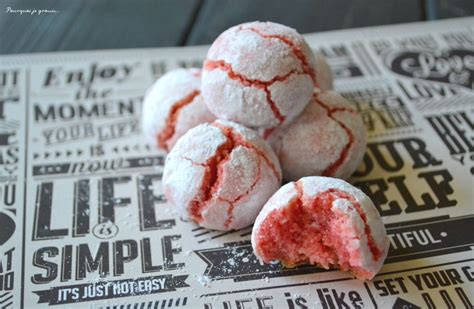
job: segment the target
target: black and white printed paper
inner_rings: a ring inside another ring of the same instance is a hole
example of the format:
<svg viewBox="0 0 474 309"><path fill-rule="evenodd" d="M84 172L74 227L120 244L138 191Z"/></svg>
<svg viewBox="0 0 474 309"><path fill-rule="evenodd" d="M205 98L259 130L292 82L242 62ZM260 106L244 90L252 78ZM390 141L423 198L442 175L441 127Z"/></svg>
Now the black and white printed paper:
<svg viewBox="0 0 474 309"><path fill-rule="evenodd" d="M436 22L340 31L306 35L311 46L327 57L336 78L335 88L354 104L362 114L370 140L363 163L350 181L370 196L383 218L391 243L389 254L381 273L368 283L354 279L347 273L325 270L306 265L287 269L278 264L261 265L253 254L250 239L251 227L231 232L210 231L180 219L162 195L161 182L164 154L144 142L140 127L141 104L145 91L160 75L173 68L201 66L207 47L57 53L0 57L0 308L27 308L47 306L110 308L292 308L471 308L474 304L474 219L473 188L474 160L474 18L465 18Z"/></svg>

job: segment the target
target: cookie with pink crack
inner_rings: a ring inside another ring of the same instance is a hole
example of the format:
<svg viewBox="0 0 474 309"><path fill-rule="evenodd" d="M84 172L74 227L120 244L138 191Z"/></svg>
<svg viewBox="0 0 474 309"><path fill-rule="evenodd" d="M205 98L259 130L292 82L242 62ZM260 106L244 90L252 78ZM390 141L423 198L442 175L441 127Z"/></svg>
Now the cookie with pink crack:
<svg viewBox="0 0 474 309"><path fill-rule="evenodd" d="M190 219L207 228L219 230L239 229L252 224L262 207L268 199L279 187L281 180L281 171L279 163L270 146L253 131L236 123L222 120L218 120L210 124L202 124L190 130L180 138L166 159L163 176L163 187L166 198L177 207L179 213L184 217Z"/></svg>
<svg viewBox="0 0 474 309"><path fill-rule="evenodd" d="M294 180L307 176L326 176L346 179L355 171L362 160L366 149L366 132L361 116L349 102L334 91L328 91L313 95L313 98L306 108L294 122L285 127L275 129L266 138L270 143L280 161L283 172L283 178L287 180Z"/></svg>
<svg viewBox="0 0 474 309"><path fill-rule="evenodd" d="M176 69L165 74L152 85L147 92L144 98L142 114L142 129L147 139L151 144L155 145L164 150L169 151L180 137L190 129L199 124L214 121L215 117L207 108L200 93L201 73L201 69Z"/></svg>
<svg viewBox="0 0 474 309"><path fill-rule="evenodd" d="M358 279L369 280L376 275L382 266L389 249L389 241L381 218L371 200L359 189L340 179L314 176L302 178L296 182L288 183L279 189L265 205L257 218L252 231L252 245L257 258L266 263L277 260L290 267L303 264L313 264L327 269L334 268L352 272Z"/></svg>
<svg viewBox="0 0 474 309"><path fill-rule="evenodd" d="M234 121L255 128L269 128L284 124L289 123L302 111L309 101L315 87L319 87L318 74L316 61L312 51L302 36L293 29L279 24L268 22L251 22L235 26L222 33L215 41L210 48L203 66L202 93L206 103L211 111L220 118Z"/></svg>

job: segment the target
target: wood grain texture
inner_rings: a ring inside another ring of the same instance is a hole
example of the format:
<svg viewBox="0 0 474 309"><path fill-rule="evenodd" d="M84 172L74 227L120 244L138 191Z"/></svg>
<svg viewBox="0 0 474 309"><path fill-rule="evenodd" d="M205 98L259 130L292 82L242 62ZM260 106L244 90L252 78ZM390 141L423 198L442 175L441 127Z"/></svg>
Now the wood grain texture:
<svg viewBox="0 0 474 309"><path fill-rule="evenodd" d="M419 2L414 0L388 0L384 1L374 0L355 0L351 1L341 0L295 0L291 1L279 0L270 1L262 0L243 0L239 1L225 0L204 0L203 4L186 44L190 45L211 43L219 33L236 24L244 22L257 20L264 21L272 21L285 24L297 29L301 33L313 32L337 29L419 21L421 15Z"/></svg>
<svg viewBox="0 0 474 309"><path fill-rule="evenodd" d="M470 16L474 15L474 0L433 0L438 3L436 4L437 10L437 18L450 18L466 16Z"/></svg>
<svg viewBox="0 0 474 309"><path fill-rule="evenodd" d="M430 8L429 2L434 2L435 18L445 18L474 15L474 0L352 0L238 0L56 0L2 0L0 8L0 54L119 48L152 47L209 44L223 31L232 26L244 22L258 20L279 22L290 26L302 33L348 28L417 21L422 20ZM14 9L53 9L60 12L55 14L32 15L6 12L8 7Z"/></svg>
<svg viewBox="0 0 474 309"><path fill-rule="evenodd" d="M140 0L136 1L124 0L96 0L92 1L48 0L35 1L31 0L3 0L0 15L0 54L56 51L61 50L76 50L122 48L172 46L176 46L184 41L200 2L193 0ZM6 12L7 7L14 9L53 9L60 12L56 14L30 15Z"/></svg>

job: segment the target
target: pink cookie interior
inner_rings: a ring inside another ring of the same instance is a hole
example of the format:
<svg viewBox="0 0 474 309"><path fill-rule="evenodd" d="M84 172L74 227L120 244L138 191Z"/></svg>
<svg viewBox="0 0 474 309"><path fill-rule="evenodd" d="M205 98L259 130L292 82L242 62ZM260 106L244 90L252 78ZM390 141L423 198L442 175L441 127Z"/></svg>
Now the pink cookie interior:
<svg viewBox="0 0 474 309"><path fill-rule="evenodd" d="M304 197L301 186L295 182L295 188L298 195L287 207L273 210L264 220L260 226L257 237L257 246L261 259L267 263L274 260L280 260L286 266L294 266L304 264L315 264L327 268L336 268L346 271L350 271L357 277L361 279L371 279L375 274L361 267L353 266L359 264L361 253L359 248L348 250L348 244L352 240L345 236L354 234L347 230L353 228L349 223L350 219L343 213L336 213L331 210L333 202L337 199L343 199L349 201L361 217L364 223L364 231L368 240L368 245L374 261L382 258L384 254L377 246L371 234L371 229L367 222L366 216L361 207L352 196L345 192L337 189L330 189L320 193L313 199Z"/></svg>

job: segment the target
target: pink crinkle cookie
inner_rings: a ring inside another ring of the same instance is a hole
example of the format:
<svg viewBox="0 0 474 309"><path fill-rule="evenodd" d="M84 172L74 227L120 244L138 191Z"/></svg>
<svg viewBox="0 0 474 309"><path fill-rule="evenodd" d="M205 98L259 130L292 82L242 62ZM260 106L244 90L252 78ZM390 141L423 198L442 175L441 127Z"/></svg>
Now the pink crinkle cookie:
<svg viewBox="0 0 474 309"><path fill-rule="evenodd" d="M190 219L207 228L221 230L239 229L252 224L262 207L269 198L279 187L281 180L281 171L279 163L270 146L253 131L238 124L228 121L218 120L211 124L202 124L190 130L179 140L167 157L165 164L163 178L164 194L171 203L175 205L182 216Z"/></svg>
<svg viewBox="0 0 474 309"><path fill-rule="evenodd" d="M366 137L365 128L361 116L348 101L334 91L328 91L313 95L313 99L297 119L288 126L274 130L267 138L280 161L282 167L284 180L294 180L307 176L326 176L346 179L355 171L362 160L366 149Z"/></svg>
<svg viewBox="0 0 474 309"><path fill-rule="evenodd" d="M320 53L315 53L315 57L319 87L320 91L325 91L334 89L333 88L333 75L329 65L326 60L325 56Z"/></svg>
<svg viewBox="0 0 474 309"><path fill-rule="evenodd" d="M176 69L165 74L152 85L147 92L144 99L142 114L142 128L149 142L164 150L169 151L180 137L190 129L202 123L215 121L215 116L209 111L200 94L201 70L197 69Z"/></svg>
<svg viewBox="0 0 474 309"><path fill-rule="evenodd" d="M375 276L382 266L389 248L389 241L382 220L372 202L361 190L340 179L313 176L303 178L296 182L290 182L279 189L265 205L257 218L253 228L252 237L252 243L256 256L266 264L277 259L287 266L294 266L302 264L313 264L327 269L334 268L352 272L359 279L370 280Z"/></svg>
<svg viewBox="0 0 474 309"><path fill-rule="evenodd" d="M304 108L310 100L314 88L319 86L316 62L312 51L302 36L293 29L279 24L268 22L251 22L232 27L221 34L210 47L204 65L202 83L202 93L209 108L219 118L235 121L250 127L259 128L269 128L291 122Z"/></svg>

